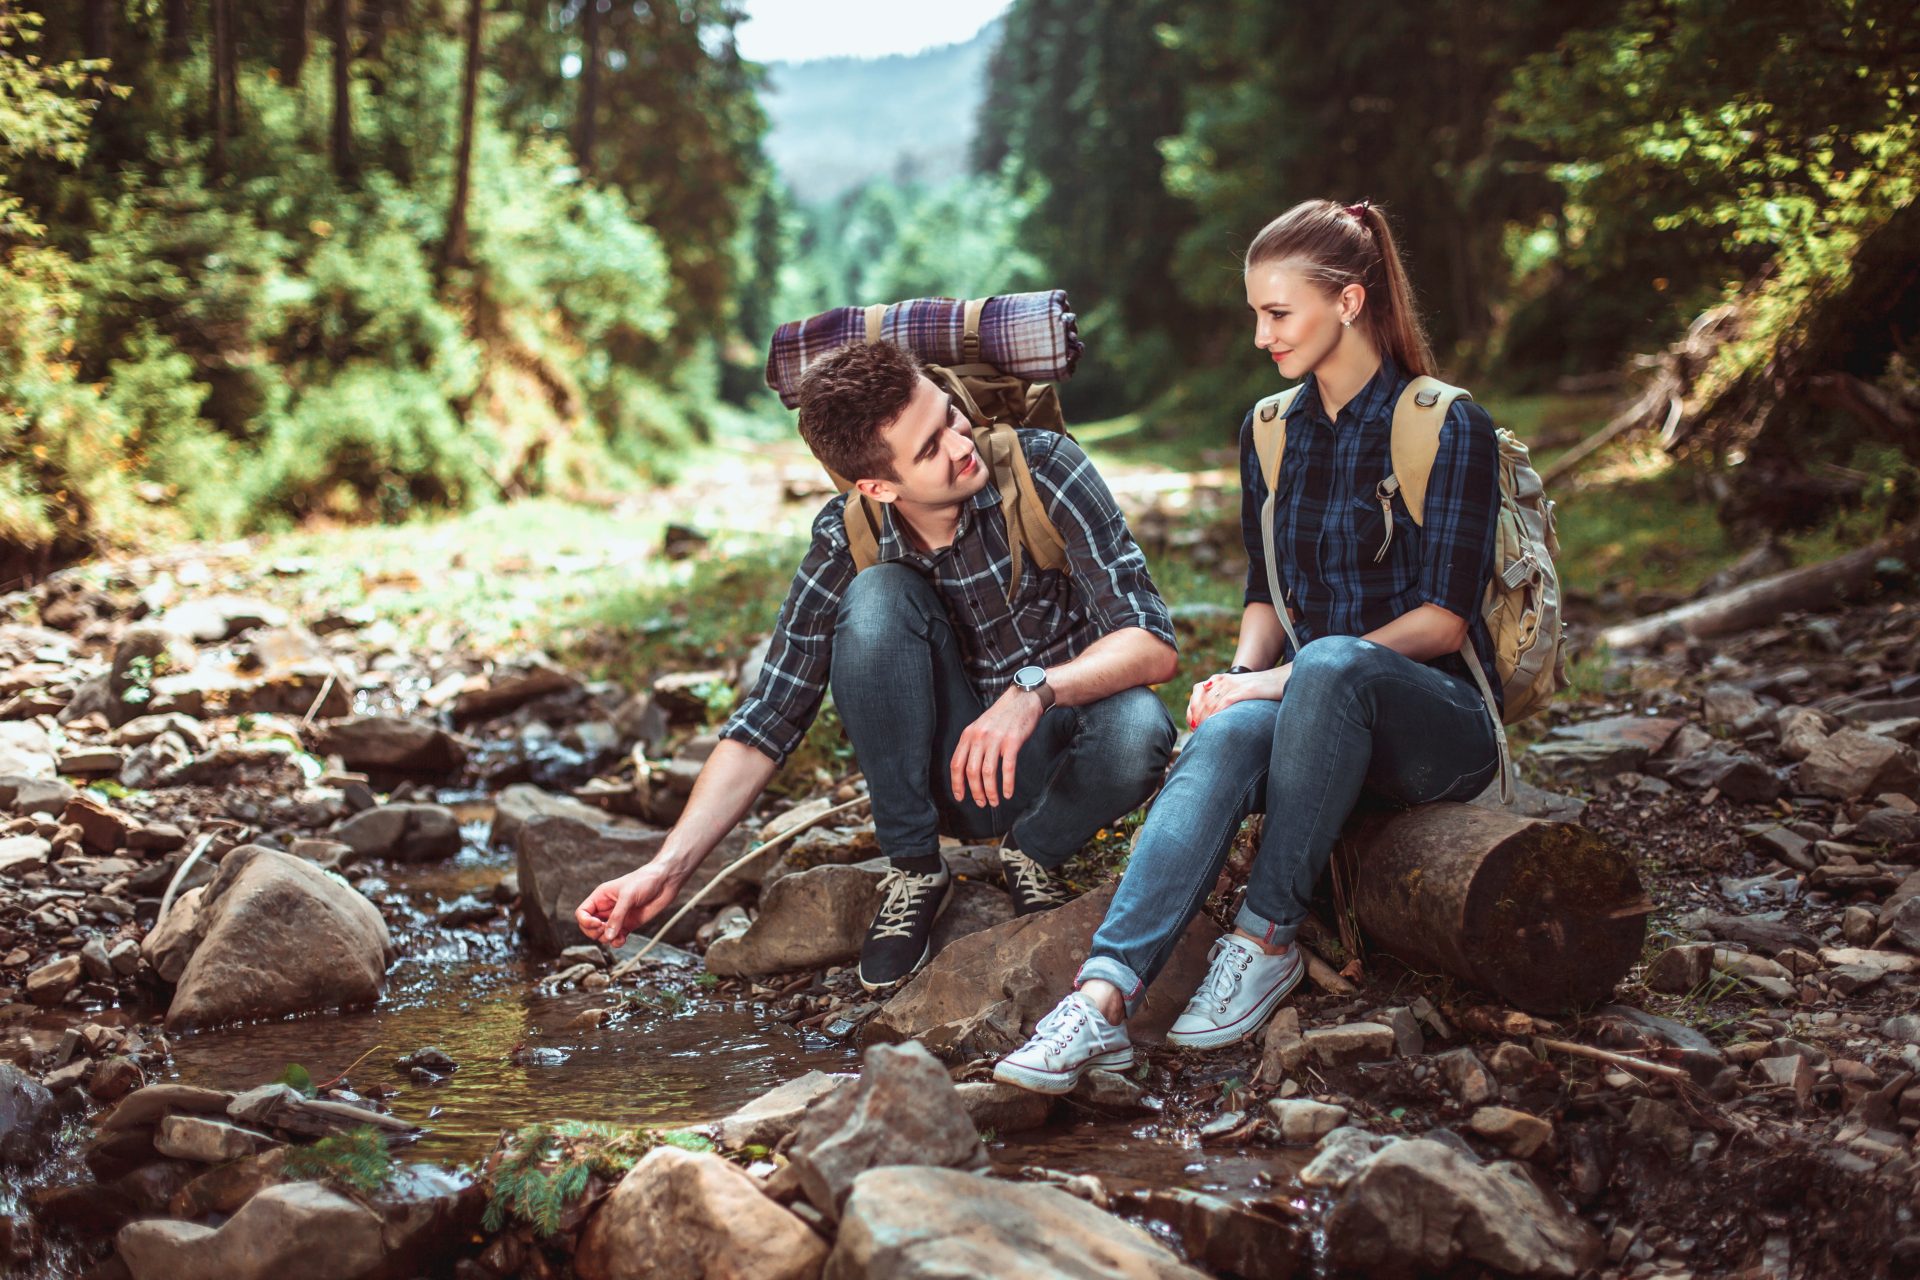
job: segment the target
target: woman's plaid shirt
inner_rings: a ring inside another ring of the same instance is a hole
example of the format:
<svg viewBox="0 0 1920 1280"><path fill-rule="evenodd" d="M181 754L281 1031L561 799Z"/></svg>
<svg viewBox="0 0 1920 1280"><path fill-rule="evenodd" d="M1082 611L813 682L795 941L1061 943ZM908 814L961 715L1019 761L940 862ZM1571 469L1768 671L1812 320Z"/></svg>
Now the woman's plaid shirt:
<svg viewBox="0 0 1920 1280"><path fill-rule="evenodd" d="M963 509L952 546L930 554L917 551L899 531L888 508L879 543L879 563L904 562L935 585L954 627L970 682L985 701L1000 695L1021 666L1063 664L1106 633L1137 626L1173 645L1176 641L1169 613L1107 485L1074 441L1055 432L1024 429L1018 432L1037 491L1067 547L1068 570L1041 570L1024 556L1020 586L1009 604L1011 557L1000 493L991 481ZM855 575L843 519L846 496L830 500L814 520L811 546L793 579L760 678L723 727L719 736L749 744L781 763L793 752L817 713L828 685L834 635L841 599Z"/></svg>
<svg viewBox="0 0 1920 1280"><path fill-rule="evenodd" d="M1411 378L1385 357L1379 370L1330 423L1311 374L1290 407L1274 518L1280 580L1298 616L1296 626L1303 643L1324 635L1362 636L1423 604L1436 604L1469 621L1468 633L1497 696L1502 695L1482 608L1492 575L1499 503L1498 449L1490 417L1475 401L1457 400L1449 408L1426 491L1423 527L1414 524L1400 495L1393 497L1391 539L1375 489L1391 472L1391 421L1398 397ZM1244 601L1271 603L1259 517L1268 491L1253 444L1251 412L1240 434L1243 538L1249 558ZM1435 658L1428 664L1472 682L1464 660L1456 653Z"/></svg>

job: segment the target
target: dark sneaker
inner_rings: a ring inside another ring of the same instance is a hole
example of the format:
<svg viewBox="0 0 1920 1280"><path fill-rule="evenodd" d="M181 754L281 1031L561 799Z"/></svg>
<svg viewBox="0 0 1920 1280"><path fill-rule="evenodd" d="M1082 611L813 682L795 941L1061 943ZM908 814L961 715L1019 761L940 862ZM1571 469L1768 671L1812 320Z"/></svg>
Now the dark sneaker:
<svg viewBox="0 0 1920 1280"><path fill-rule="evenodd" d="M860 984L870 992L889 988L915 973L929 958L931 929L950 899L954 878L944 866L935 874L918 875L897 867L888 871L881 883L884 899L864 940L858 970Z"/></svg>
<svg viewBox="0 0 1920 1280"><path fill-rule="evenodd" d="M1016 848L1002 846L999 854L1006 890L1012 899L1017 916L1022 916L1054 908L1070 900L1072 894L1042 866Z"/></svg>

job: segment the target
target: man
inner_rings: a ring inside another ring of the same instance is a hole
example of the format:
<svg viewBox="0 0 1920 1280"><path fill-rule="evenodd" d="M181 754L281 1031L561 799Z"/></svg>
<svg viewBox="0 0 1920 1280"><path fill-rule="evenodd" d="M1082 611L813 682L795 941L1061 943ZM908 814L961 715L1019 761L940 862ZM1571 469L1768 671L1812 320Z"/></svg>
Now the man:
<svg viewBox="0 0 1920 1280"><path fill-rule="evenodd" d="M1010 604L1012 561L1002 497L972 441L965 418L904 348L880 341L841 348L810 368L800 390L800 430L817 458L882 509L877 563L856 573L845 526L846 493L828 502L814 522L811 546L792 582L760 679L724 726L683 813L652 862L595 890L576 910L581 931L614 946L670 904L693 870L740 820L803 736L829 687L867 780L878 843L892 865L860 957L859 978L869 991L891 987L926 963L932 926L948 900L953 880L937 850L940 832L976 840L1004 834L999 857L1017 912L1053 907L1065 897L1050 875L1103 826L1143 803L1162 778L1175 732L1150 684L1172 678L1178 661L1169 615L1107 487L1074 441L1048 430L1019 432L1036 491L1068 548L1065 572L1025 564Z"/></svg>

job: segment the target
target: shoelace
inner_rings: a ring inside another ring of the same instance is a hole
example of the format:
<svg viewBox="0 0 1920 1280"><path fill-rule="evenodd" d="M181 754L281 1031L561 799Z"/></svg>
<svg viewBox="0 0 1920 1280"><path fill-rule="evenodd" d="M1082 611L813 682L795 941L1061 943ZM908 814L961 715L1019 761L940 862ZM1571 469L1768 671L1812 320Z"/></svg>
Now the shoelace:
<svg viewBox="0 0 1920 1280"><path fill-rule="evenodd" d="M1229 947L1219 943L1203 987L1196 994L1196 1000L1212 1001L1217 1012L1224 1012L1236 993L1244 975L1252 963L1253 955L1239 947ZM1224 959L1223 953L1230 950L1234 953L1233 959Z"/></svg>
<svg viewBox="0 0 1920 1280"><path fill-rule="evenodd" d="M895 867L888 871L880 884L886 896L876 920L872 935L875 939L911 936L911 915L926 895L939 884L941 877L937 874L920 876Z"/></svg>
<svg viewBox="0 0 1920 1280"><path fill-rule="evenodd" d="M1065 900L1065 892L1037 862L1018 850L1001 850L1002 866L1010 871L1020 892L1029 898L1061 903Z"/></svg>
<svg viewBox="0 0 1920 1280"><path fill-rule="evenodd" d="M1056 1055L1063 1053L1087 1018L1085 1010L1075 1002L1057 1007L1036 1025L1033 1040L1043 1054Z"/></svg>

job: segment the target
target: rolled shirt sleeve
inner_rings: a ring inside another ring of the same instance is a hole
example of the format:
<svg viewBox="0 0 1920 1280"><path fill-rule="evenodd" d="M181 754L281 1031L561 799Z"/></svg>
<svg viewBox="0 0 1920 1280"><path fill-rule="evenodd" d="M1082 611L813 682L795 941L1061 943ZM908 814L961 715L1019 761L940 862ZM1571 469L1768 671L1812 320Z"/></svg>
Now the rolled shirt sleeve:
<svg viewBox="0 0 1920 1280"><path fill-rule="evenodd" d="M856 572L847 542L840 500L827 504L813 524L811 546L791 582L760 677L746 699L735 708L718 734L722 739L746 742L781 765L799 744L819 711L829 682L833 639L841 601Z"/></svg>
<svg viewBox="0 0 1920 1280"><path fill-rule="evenodd" d="M1420 602L1438 605L1471 622L1479 616L1493 569L1499 507L1499 451L1491 418L1477 402L1456 400L1439 434L1437 451L1425 495L1419 592Z"/></svg>
<svg viewBox="0 0 1920 1280"><path fill-rule="evenodd" d="M1272 594L1267 571L1264 538L1261 526L1262 509L1268 494L1253 439L1253 413L1249 411L1243 421L1239 436L1239 449L1241 480L1241 519L1242 539L1248 559L1248 566L1243 597L1244 606L1256 603L1273 604Z"/></svg>
<svg viewBox="0 0 1920 1280"><path fill-rule="evenodd" d="M1069 570L1076 592L1099 622L1101 635L1136 626L1177 648L1177 641L1168 607L1151 579L1145 559L1103 478L1076 442L1062 434L1042 456L1029 455L1029 469L1046 512L1066 544Z"/></svg>

